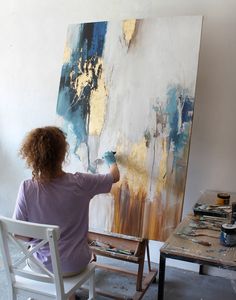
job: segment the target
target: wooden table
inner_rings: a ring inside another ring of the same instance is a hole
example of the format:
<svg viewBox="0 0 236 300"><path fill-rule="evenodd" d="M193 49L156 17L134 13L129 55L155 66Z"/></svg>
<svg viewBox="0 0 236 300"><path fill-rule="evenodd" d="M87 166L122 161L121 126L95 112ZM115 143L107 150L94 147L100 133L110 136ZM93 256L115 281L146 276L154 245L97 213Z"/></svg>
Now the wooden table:
<svg viewBox="0 0 236 300"><path fill-rule="evenodd" d="M220 229L219 224L208 217L204 217L205 222L199 222L199 218L192 215L189 215L182 221L171 236L167 240L160 250L159 275L158 300L164 300L164 290L165 272L166 258L175 259L200 264L200 274L202 269L201 266L205 265L214 266L227 269L236 270L236 247L226 247L220 244ZM195 241L203 242L201 243L208 242L212 245L207 246L197 243ZM200 226L204 228L193 228L196 226ZM197 236L192 236L188 234L194 234ZM195 239L194 243L191 239ZM224 222L225 220L220 221Z"/></svg>

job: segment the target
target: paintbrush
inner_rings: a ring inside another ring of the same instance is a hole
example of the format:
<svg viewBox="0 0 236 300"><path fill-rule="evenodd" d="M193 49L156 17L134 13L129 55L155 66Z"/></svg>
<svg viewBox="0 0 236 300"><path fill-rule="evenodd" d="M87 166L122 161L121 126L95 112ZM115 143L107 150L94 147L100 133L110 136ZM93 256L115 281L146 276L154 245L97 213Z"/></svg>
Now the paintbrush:
<svg viewBox="0 0 236 300"><path fill-rule="evenodd" d="M205 246L209 246L207 247L211 246L211 243L207 241L195 239L193 238L191 238L185 234L181 233L177 233L175 234L182 238L193 242L194 243L195 243Z"/></svg>
<svg viewBox="0 0 236 300"><path fill-rule="evenodd" d="M190 242L191 241L195 243L197 243L204 246L209 246L207 247L211 246L211 243L210 242L201 240L190 238Z"/></svg>
<svg viewBox="0 0 236 300"><path fill-rule="evenodd" d="M212 234L213 235L209 234L203 233L191 232L193 233L184 234L187 236L197 237L198 236L205 236L215 238L219 238L219 236L216 236Z"/></svg>
<svg viewBox="0 0 236 300"><path fill-rule="evenodd" d="M221 229L219 224L214 224L207 222L199 221L201 222L191 222L189 225L189 227L196 229L208 229L216 231L220 231Z"/></svg>

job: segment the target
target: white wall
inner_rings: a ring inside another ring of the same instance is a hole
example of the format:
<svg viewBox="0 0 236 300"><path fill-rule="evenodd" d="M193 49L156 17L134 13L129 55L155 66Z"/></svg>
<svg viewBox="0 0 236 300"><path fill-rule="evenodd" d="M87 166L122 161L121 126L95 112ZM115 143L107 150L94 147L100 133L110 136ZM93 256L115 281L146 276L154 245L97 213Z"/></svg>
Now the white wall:
<svg viewBox="0 0 236 300"><path fill-rule="evenodd" d="M98 20L108 20L114 18L152 17L178 15L203 15L204 19L196 96L194 121L184 208L184 214L190 212L201 191L205 189L215 189L231 191L235 191L236 149L236 120L235 116L236 108L235 96L236 92L236 0L102 0L46 0L9 0L1 3L0 20L1 53L0 58L0 205L0 214L11 215L20 181L31 174L24 167L23 163L17 156L17 151L25 132L37 126L56 123L56 116L55 112L67 24ZM151 247L151 256L153 261L158 261L158 243L152 242Z"/></svg>

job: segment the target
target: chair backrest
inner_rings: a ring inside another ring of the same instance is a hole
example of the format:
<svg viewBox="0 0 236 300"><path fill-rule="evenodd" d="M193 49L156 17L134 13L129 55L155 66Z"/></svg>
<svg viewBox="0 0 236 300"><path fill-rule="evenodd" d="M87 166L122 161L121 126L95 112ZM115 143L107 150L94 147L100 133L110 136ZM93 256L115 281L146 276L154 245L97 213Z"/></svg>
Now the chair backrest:
<svg viewBox="0 0 236 300"><path fill-rule="evenodd" d="M0 245L2 253L4 265L6 272L8 281L13 289L16 282L16 275L38 281L54 283L58 297L64 294L64 290L63 281L61 273L60 262L57 245L57 241L60 236L60 231L58 226L48 225L21 221L0 216ZM46 269L42 263L33 256L34 252L48 243L49 246L52 264L53 273ZM12 254L9 248L9 241L10 239L21 252L23 256L16 260L12 258ZM40 269L39 273L22 268L22 264L26 262L28 259L32 265L36 265ZM40 241L34 245L30 244L30 239L35 239ZM23 236L25 240L29 241L22 241ZM31 246L29 249L29 243Z"/></svg>

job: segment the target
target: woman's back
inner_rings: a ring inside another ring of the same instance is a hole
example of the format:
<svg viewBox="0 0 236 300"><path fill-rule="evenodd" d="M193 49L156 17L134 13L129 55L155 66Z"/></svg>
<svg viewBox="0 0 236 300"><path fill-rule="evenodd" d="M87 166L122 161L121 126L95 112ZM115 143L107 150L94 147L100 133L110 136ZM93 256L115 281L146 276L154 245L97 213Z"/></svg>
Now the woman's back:
<svg viewBox="0 0 236 300"><path fill-rule="evenodd" d="M64 175L56 178L46 183L42 183L35 180L27 180L22 183L19 190L15 214L15 218L32 222L47 224L58 225L61 230L61 235L58 244L63 273L72 272L79 272L87 265L90 260L91 256L87 242L89 201L92 197L97 194L109 192L113 182L113 178L110 174L102 175L101 174L93 175L85 173L64 173ZM37 258L41 260L47 268L51 270L51 260L48 252L48 248L44 248L39 250Z"/></svg>

